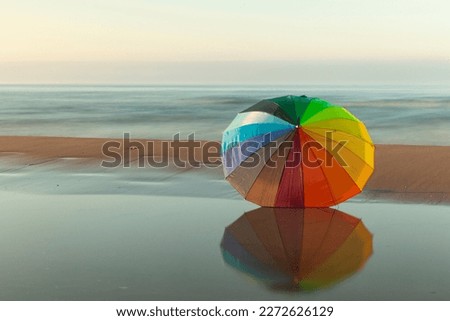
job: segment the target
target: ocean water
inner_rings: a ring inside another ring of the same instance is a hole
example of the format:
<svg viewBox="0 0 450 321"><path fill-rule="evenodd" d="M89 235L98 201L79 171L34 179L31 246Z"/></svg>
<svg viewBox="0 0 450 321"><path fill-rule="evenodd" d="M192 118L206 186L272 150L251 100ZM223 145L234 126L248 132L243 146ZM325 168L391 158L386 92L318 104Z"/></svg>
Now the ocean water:
<svg viewBox="0 0 450 321"><path fill-rule="evenodd" d="M95 137L122 137L124 133L130 133L131 137L169 139L179 132L182 138L194 133L196 138L220 140L222 132L237 113L262 99L291 94L324 98L332 103L347 107L351 112L365 123L375 143L427 145L447 145L450 137L450 88L443 86L400 87L378 86L291 86L0 86L0 135L29 135Z"/></svg>

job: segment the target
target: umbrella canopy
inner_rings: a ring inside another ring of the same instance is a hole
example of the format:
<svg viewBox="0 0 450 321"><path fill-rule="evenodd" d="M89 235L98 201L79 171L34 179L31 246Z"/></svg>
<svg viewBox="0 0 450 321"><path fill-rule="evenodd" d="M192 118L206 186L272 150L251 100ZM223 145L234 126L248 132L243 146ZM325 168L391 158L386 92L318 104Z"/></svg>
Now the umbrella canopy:
<svg viewBox="0 0 450 321"><path fill-rule="evenodd" d="M361 192L374 169L374 146L364 124L343 107L333 105L321 99L302 96L286 96L263 100L239 113L223 133L222 146L222 154L225 177L244 198L261 206L278 207L325 207L337 204Z"/></svg>
<svg viewBox="0 0 450 321"><path fill-rule="evenodd" d="M260 208L246 213L225 229L224 235L221 243L222 254L225 262L240 271L262 282L272 288L291 290L312 290L330 286L348 277L363 267L365 263L372 254L372 235L359 219L334 209L325 208L292 209L274 208Z"/></svg>

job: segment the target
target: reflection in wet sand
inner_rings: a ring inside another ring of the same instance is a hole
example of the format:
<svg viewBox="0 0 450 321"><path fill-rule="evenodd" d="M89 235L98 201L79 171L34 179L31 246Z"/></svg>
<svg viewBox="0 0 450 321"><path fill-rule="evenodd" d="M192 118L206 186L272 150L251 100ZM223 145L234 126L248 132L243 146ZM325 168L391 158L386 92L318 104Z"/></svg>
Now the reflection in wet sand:
<svg viewBox="0 0 450 321"><path fill-rule="evenodd" d="M229 226L225 230L221 244L222 254L225 261L229 265L274 289L287 290L315 290L333 285L350 276L362 268L372 253L372 235L363 224L361 220L338 210L327 208L290 209L274 208L258 208L243 215Z"/></svg>

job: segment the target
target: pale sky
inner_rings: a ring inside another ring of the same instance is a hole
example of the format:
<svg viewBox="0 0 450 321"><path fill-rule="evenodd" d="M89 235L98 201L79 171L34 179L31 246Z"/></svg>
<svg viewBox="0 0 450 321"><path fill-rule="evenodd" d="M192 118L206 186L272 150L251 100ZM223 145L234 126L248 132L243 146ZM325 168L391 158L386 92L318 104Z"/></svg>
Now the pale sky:
<svg viewBox="0 0 450 321"><path fill-rule="evenodd" d="M147 66L171 65L180 68L180 75L172 74L174 83L191 65L207 67L208 63L215 62L226 66L234 62L254 62L255 66L269 62L277 69L276 63L305 64L309 62L317 65L335 63L340 66L353 62L362 63L369 62L392 64L396 61L435 65L442 63L447 71L450 60L450 1L446 0L253 0L230 0L226 1L204 0L167 0L163 1L139 0L0 0L0 82L71 82L71 74L77 82L100 81L126 73L128 78L131 70L140 64ZM77 64L88 65L92 75L76 76ZM109 64L107 70L116 69L116 75L105 74L104 64ZM148 71L157 82L156 66ZM124 82L133 82L132 75ZM55 63L48 71L49 63Z"/></svg>

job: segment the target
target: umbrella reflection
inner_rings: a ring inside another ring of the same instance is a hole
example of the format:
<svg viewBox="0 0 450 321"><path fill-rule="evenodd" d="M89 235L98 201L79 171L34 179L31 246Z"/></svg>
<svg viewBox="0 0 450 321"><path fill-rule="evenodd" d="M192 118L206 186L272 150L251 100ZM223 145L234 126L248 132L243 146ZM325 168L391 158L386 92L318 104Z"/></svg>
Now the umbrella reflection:
<svg viewBox="0 0 450 321"><path fill-rule="evenodd" d="M326 208L289 209L285 208L266 208L262 207L244 214L229 226L225 230L221 244L222 255L226 263L244 273L274 289L291 290L314 290L330 286L339 282L361 269L372 254L372 235L363 224L361 220L338 210Z"/></svg>

